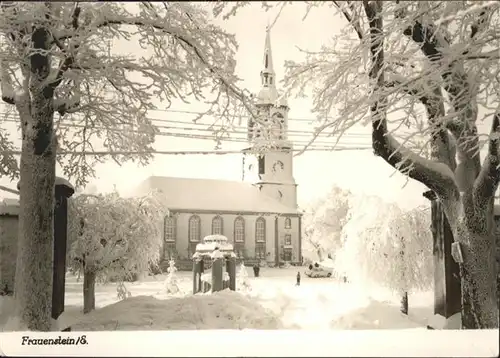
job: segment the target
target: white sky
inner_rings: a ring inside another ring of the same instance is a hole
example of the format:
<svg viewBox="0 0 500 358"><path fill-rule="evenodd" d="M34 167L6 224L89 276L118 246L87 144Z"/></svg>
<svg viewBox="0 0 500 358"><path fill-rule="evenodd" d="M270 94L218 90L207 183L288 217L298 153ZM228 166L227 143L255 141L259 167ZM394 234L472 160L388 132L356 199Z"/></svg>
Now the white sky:
<svg viewBox="0 0 500 358"><path fill-rule="evenodd" d="M395 201L404 207L410 208L428 202L421 195L426 189L423 185L410 180L405 187L407 181L405 177L396 172L381 159L374 156L370 150L365 151L309 152L295 158L294 165L294 174L298 187L299 205L304 205L311 200L326 193L334 183L357 193L366 193L380 196L388 201ZM96 186L99 191L110 191L114 185L120 190L128 190L149 176L153 175L240 180L242 175L241 155L184 155L180 156L168 155L157 155L149 167L138 167L134 164L126 164L120 167L111 160L97 167L97 178L90 183L92 187ZM312 11L306 20L301 21L305 11L305 3L298 2L285 8L272 30L271 38L274 64L278 82L282 79L284 74L283 64L285 60L296 60L301 57L296 46L310 50L319 49L340 27L345 25L342 18L337 18L332 11L318 10ZM266 24L274 19L274 14L263 12L258 1L242 9L237 16L227 21L219 21L219 24L229 32L234 33L239 44L237 56L237 74L243 81L243 86L256 92L260 89L260 71L262 67L263 50ZM155 144L156 150L212 150L215 146L213 141L166 137L159 137ZM291 98L289 102L290 108L289 117L314 119L314 115L310 112L311 102L307 99L298 100ZM159 112L158 118L188 122L194 117L188 114L168 112ZM369 127L355 132L367 134L362 137L345 139L344 144L354 140L358 144L371 145ZM305 122L290 121L290 129L312 131L314 127ZM196 104L179 106L174 104L171 108L194 111L201 110ZM241 144L229 143L223 145L223 150L242 149ZM7 178L0 178L0 185L15 187ZM11 197L8 193L0 192L0 196ZM0 106L0 113L5 110Z"/></svg>

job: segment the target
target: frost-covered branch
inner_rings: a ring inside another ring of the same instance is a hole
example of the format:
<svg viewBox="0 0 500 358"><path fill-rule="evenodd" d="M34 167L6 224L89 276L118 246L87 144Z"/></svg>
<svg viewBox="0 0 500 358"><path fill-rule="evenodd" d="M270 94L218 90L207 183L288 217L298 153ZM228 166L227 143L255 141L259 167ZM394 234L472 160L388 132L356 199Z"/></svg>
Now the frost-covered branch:
<svg viewBox="0 0 500 358"><path fill-rule="evenodd" d="M143 153L139 155L113 155L112 159L118 163L133 160L146 165L151 159L157 129L151 119L151 111L167 108L174 102L200 101L206 106L199 117L209 116L219 122L221 130L230 126L238 116L252 114L257 122L261 120L255 113L253 101L248 92L238 87L234 57L237 45L234 37L212 23L208 15L199 5L188 3L133 3L127 4L111 3L16 3L2 5L0 16L0 55L2 62L2 100L16 105L23 124L23 133L33 119L30 115L34 90L40 84L42 96L53 102L49 108L60 115L54 118L55 133L59 139L59 153L87 153L95 147L97 151ZM58 155L57 159L66 176L78 186L84 185L93 172L95 165L103 160L102 155L90 160L88 156L76 155ZM33 78L32 73L39 72L33 59L45 60L43 77ZM48 41L43 41L44 49L27 40L42 36ZM132 50L119 48L124 41L136 47ZM71 123L75 127L61 126L62 122ZM216 130L214 140L221 134ZM40 24L36 30L32 23Z"/></svg>
<svg viewBox="0 0 500 358"><path fill-rule="evenodd" d="M392 75L386 85L386 87L394 88L398 88L409 95L417 98L425 108L429 123L431 156L432 159L445 164L453 171L456 169L455 151L454 144L448 134L447 129L442 123L442 119L445 115L444 98L439 86L430 82L423 86L419 86L417 81L408 80L399 76Z"/></svg>
<svg viewBox="0 0 500 358"><path fill-rule="evenodd" d="M5 62L1 64L0 72L1 98L6 104L7 103L15 106L16 102L15 98L16 96L14 86L13 86L11 77L9 73Z"/></svg>
<svg viewBox="0 0 500 358"><path fill-rule="evenodd" d="M428 161L400 145L388 131L387 122L387 99L379 96L373 103L370 108L372 119L372 143L375 154L381 157L392 166L402 172L406 173L412 178L424 184L439 195L445 197L458 195L453 174L449 167L445 164ZM381 13L382 7L382 1L373 2L363 1L365 12L369 22L371 63L369 76L375 88L374 95L377 96L385 86L384 65L384 53L383 22Z"/></svg>
<svg viewBox="0 0 500 358"><path fill-rule="evenodd" d="M480 172L474 183L474 196L477 205L482 206L487 205L497 190L500 178L500 152L499 148L500 136L500 112L497 112L493 118L488 148L488 152Z"/></svg>
<svg viewBox="0 0 500 358"><path fill-rule="evenodd" d="M357 35L359 39L359 40L363 40L364 36L363 35L363 30L358 19L354 17L355 15L354 6L351 1L345 1L346 5L338 3L340 2L338 1L333 1L334 5L339 9L345 18L348 22L353 28Z"/></svg>
<svg viewBox="0 0 500 358"><path fill-rule="evenodd" d="M477 154L479 145L477 134L477 127L475 123L477 119L477 101L474 94L476 90L472 85L464 68L462 58L455 59L451 53L447 56L446 51L450 49L450 40L443 30L427 20L424 24L423 20L415 19L412 24L404 29L403 33L419 45L422 52L431 63L440 63L439 71L443 81L443 87L449 94L452 107L456 116L454 130L450 131L456 139L457 144L456 148L458 156L458 170L462 172L462 168L468 168L466 173L461 172L457 179L461 190L472 186L476 177L479 173L481 165L479 155Z"/></svg>
<svg viewBox="0 0 500 358"><path fill-rule="evenodd" d="M54 77L48 85L47 83L47 95L52 96L56 88L60 85L64 78L64 73L74 64L76 52L80 46L79 44L73 44L72 48L65 48L64 46L57 38L53 37L53 39L56 44L63 53L64 55L64 59L60 61L59 67ZM78 4L74 4L74 9L71 15L71 26L75 32L78 30L80 13L82 9ZM64 116L65 111L59 108L55 110Z"/></svg>

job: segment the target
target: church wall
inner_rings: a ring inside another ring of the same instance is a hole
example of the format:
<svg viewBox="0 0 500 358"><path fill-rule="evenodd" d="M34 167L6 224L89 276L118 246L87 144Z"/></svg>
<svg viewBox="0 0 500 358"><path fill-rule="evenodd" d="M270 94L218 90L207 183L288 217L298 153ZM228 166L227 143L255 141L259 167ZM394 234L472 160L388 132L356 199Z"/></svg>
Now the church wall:
<svg viewBox="0 0 500 358"><path fill-rule="evenodd" d="M212 220L218 213L211 213L182 212L173 214L176 216L176 231L177 237L176 248L180 257L187 258L188 254L188 237L189 219L194 213L200 217L201 225L201 239L206 236L212 234ZM259 215L245 214L238 215L236 214L219 214L223 220L223 235L227 237L230 242L234 244L234 221L238 216L242 216L245 221L245 242L244 251L247 258L255 258L255 229L256 221ZM261 216L266 219L266 253L270 253L267 257L267 261L274 262L275 258L274 254L275 248L275 214L265 214Z"/></svg>
<svg viewBox="0 0 500 358"><path fill-rule="evenodd" d="M176 248L179 256L183 258L187 258L188 246L188 223L189 217L193 214L187 213L179 213L175 214L176 218Z"/></svg>
<svg viewBox="0 0 500 358"><path fill-rule="evenodd" d="M299 243L300 237L299 217L290 217L291 222L291 226L288 230L285 226L285 223L287 216L279 216L278 219L278 243L280 259L281 261L281 254L284 250L285 241L285 237L287 234L291 234L292 254L292 262L298 262L300 255L299 253L300 247Z"/></svg>

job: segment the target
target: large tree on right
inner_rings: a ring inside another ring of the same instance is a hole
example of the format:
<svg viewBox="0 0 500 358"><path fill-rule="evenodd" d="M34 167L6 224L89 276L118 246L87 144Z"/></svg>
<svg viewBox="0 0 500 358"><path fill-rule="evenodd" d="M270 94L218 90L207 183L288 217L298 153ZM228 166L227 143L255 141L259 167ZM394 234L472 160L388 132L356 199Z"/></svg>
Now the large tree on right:
<svg viewBox="0 0 500 358"><path fill-rule="evenodd" d="M457 2L421 1L361 1L333 1L331 5L349 24L339 35L333 38L333 45L326 45L319 51L310 53L302 63L288 62L286 81L289 88L302 90L308 86L313 87L314 111L324 120L317 131L328 131L339 137L352 126L361 122L370 123L374 153L397 170L422 183L435 192L443 207L454 236L454 256L460 265L462 285L462 327L470 329L499 327L498 281L496 257L496 239L494 231L494 195L499 184L500 86L500 2L464 1ZM408 143L422 143L426 151L415 152ZM481 133L483 123L477 119L484 119L488 126L489 133ZM481 152L487 153L483 161L480 157Z"/></svg>

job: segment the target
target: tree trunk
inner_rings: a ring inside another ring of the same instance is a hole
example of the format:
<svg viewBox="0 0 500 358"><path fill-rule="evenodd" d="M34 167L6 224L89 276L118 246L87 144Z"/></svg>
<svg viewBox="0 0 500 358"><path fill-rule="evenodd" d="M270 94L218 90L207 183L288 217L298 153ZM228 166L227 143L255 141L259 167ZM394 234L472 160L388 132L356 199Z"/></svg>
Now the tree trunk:
<svg viewBox="0 0 500 358"><path fill-rule="evenodd" d="M53 268L53 231L55 167L56 160L52 137L52 126L53 114L47 112L37 118L22 118L23 130L22 151L20 163L20 203L18 248L15 285L16 313L22 324L30 330L39 331L49 331L51 324L51 311Z"/></svg>
<svg viewBox="0 0 500 358"><path fill-rule="evenodd" d="M318 250L317 248L317 253L319 262L322 262L323 260L323 251L320 247Z"/></svg>
<svg viewBox="0 0 500 358"><path fill-rule="evenodd" d="M464 261L460 266L462 289L462 329L485 329L498 328L499 322L497 299L497 282L495 250L493 250L495 238L491 235L491 237L475 235L469 232L464 232L462 236L458 240L461 244L461 249L464 257Z"/></svg>
<svg viewBox="0 0 500 358"><path fill-rule="evenodd" d="M401 247L400 248L401 273L401 281L403 288L401 291L401 305L400 310L402 314L408 315L408 290L407 292L408 287L406 279L406 275L405 246L405 241L404 237L401 237L400 240Z"/></svg>
<svg viewBox="0 0 500 358"><path fill-rule="evenodd" d="M83 295L84 297L84 313L88 313L95 309L95 294L96 272L89 272L85 271L84 274Z"/></svg>
<svg viewBox="0 0 500 358"><path fill-rule="evenodd" d="M408 305L408 293L409 292L405 291L401 293L401 303L400 310L402 314L408 315L409 310Z"/></svg>

